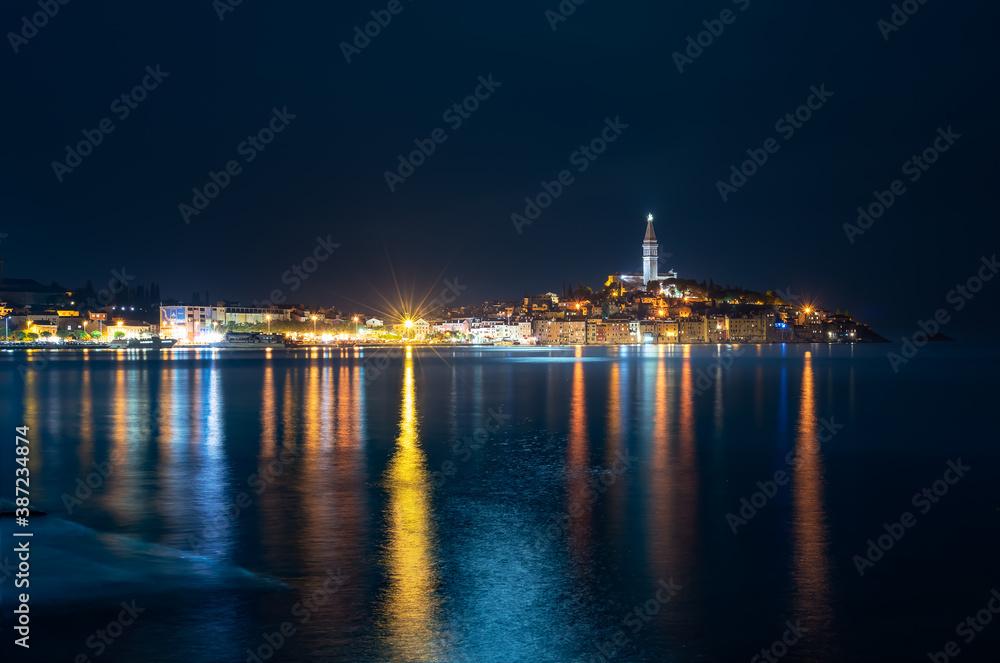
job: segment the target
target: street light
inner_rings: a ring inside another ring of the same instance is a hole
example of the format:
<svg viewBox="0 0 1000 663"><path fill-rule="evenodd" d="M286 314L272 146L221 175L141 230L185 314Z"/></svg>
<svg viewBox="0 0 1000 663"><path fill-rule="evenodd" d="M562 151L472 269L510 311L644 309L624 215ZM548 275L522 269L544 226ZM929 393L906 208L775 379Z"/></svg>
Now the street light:
<svg viewBox="0 0 1000 663"><path fill-rule="evenodd" d="M271 315L267 315L266 317L268 329L268 334L270 334L270 327Z"/></svg>

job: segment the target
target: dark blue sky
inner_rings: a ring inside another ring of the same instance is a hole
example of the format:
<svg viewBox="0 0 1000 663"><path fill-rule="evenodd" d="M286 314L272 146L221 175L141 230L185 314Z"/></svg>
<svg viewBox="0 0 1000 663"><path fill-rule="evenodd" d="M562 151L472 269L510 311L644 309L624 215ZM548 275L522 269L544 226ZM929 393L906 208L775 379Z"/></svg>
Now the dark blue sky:
<svg viewBox="0 0 1000 663"><path fill-rule="evenodd" d="M760 289L786 288L833 308L845 308L887 334L908 332L946 303L947 291L974 274L981 258L999 250L995 200L998 156L996 3L929 0L885 40L876 22L893 14L890 2L786 3L752 0L675 3L586 1L553 31L545 14L559 2L486 3L402 0L403 10L347 64L340 46L389 2L280 3L246 0L220 20L211 0L174 3L69 2L15 52L8 36L0 50L5 91L1 248L7 275L78 284L88 277L99 287L124 265L141 282L157 281L168 298L210 289L212 298L262 300L278 287L292 300L350 307L353 300L377 303L375 290L395 298L389 264L406 287L429 293L438 277L458 278L467 302L559 289L566 280L599 286L611 272L638 269L645 213L654 212L661 249L681 276ZM995 325L1000 280L986 285L945 332L956 335ZM566 168L575 179L540 217L518 235L510 216ZM897 178L907 190L865 233L850 244L843 227ZM107 117L115 128L60 184L51 163ZM383 174L440 126L448 138L392 193ZM715 184L772 137L779 150L724 203ZM188 225L177 208L234 159L242 170ZM732 22L680 74L672 56L728 8ZM962 137L913 183L901 169L949 126ZM616 117L629 127L582 173L570 156ZM341 245L295 292L281 274L312 254L319 235ZM296 117L250 163L239 145L284 108ZM124 120L110 105L157 66L169 74ZM457 129L442 114L491 75L500 84ZM833 95L789 138L774 125L823 85ZM21 17L40 11L35 0L9 0L0 11L2 32L21 32Z"/></svg>

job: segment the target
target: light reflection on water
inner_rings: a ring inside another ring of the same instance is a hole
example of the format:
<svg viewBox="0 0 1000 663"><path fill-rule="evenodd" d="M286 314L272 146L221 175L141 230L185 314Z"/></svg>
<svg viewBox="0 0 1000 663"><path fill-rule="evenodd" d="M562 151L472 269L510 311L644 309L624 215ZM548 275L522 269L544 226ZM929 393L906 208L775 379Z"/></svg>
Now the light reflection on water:
<svg viewBox="0 0 1000 663"><path fill-rule="evenodd" d="M723 348L662 347L475 352L475 357L452 353L443 360L419 349L394 355L379 377L367 380L365 352L240 355L205 353L195 361L175 352L147 362L128 352L52 362L44 370L2 374L4 416L33 427L33 497L56 517L65 515L61 497L97 464L113 462L113 471L69 518L101 532L114 532L186 552L226 566L199 566L198 573L240 578L237 567L285 581L290 589L260 593L251 581L135 589L162 609L101 660L173 660L170 653L148 644L195 627L209 634L204 650L187 652L187 660L243 660L265 633L288 620L297 630L274 661L592 660L623 630L627 642L610 659L624 661L748 657L779 636L785 619L800 619L810 634L786 660L837 660L846 619L837 609L845 585L834 560L831 450L855 441L854 416L868 416L870 366L848 355L841 360L800 348L765 348L746 352L717 374L713 365L727 354ZM724 516L778 469L788 470L791 482L735 537ZM514 417L464 460L451 449L455 439L470 437L499 406ZM659 582L672 580L684 587L636 630L623 626L623 616L654 598ZM834 440L820 445L821 416L849 424ZM46 569L72 593L72 564ZM457 467L441 488L435 488L432 473L449 460ZM348 579L343 589L322 594L331 571ZM302 603L315 595L322 598L303 621ZM249 504L235 511L230 507L241 492ZM788 450L797 454L793 467L783 463ZM726 638L715 635L720 618L726 625ZM80 629L93 631L82 610Z"/></svg>
<svg viewBox="0 0 1000 663"><path fill-rule="evenodd" d="M831 642L834 628L829 584L828 539L824 501L824 486L822 452L819 436L819 417L816 410L816 380L811 352L805 352L802 374L801 396L792 481L793 524L792 528L793 546L793 611L810 633L810 640L823 639L827 644Z"/></svg>
<svg viewBox="0 0 1000 663"><path fill-rule="evenodd" d="M440 615L440 598L438 594L436 536L432 520L431 494L432 484L421 442L417 409L417 400L412 353L407 349L404 367L399 429L395 452L386 471L387 507L387 540L384 558L388 587L378 603L385 632L385 645L394 660L419 661L449 660L442 650Z"/></svg>

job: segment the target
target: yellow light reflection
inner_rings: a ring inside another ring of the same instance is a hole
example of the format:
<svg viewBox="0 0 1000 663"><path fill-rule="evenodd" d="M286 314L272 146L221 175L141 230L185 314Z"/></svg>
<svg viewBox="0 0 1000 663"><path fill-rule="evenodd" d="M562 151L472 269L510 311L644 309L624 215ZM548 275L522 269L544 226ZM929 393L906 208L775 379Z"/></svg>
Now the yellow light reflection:
<svg viewBox="0 0 1000 663"><path fill-rule="evenodd" d="M299 472L302 457L306 454L305 440L299 447L299 433L303 428L301 407L304 395L296 387L297 369L285 369L269 360L266 366L262 394L262 437L255 480L252 484L261 513L262 543L266 559L274 563L290 554L298 554L296 547L301 532L287 513L284 490L297 485L293 477ZM280 377L282 383L280 389L277 383Z"/></svg>
<svg viewBox="0 0 1000 663"><path fill-rule="evenodd" d="M831 620L829 579L828 540L823 493L824 485L822 461L819 446L815 396L815 382L811 351L805 353L793 482L792 508L793 512L793 566L792 571L794 612L809 629L815 629L817 635L829 629Z"/></svg>
<svg viewBox="0 0 1000 663"><path fill-rule="evenodd" d="M261 438L260 459L270 459L275 453L278 431L277 412L277 399L274 382L274 370L273 365L269 359L265 367L261 403Z"/></svg>
<svg viewBox="0 0 1000 663"><path fill-rule="evenodd" d="M697 554L698 507L699 503L698 492L699 485L696 448L694 385L694 377L691 362L690 345L684 345L683 360L680 382L678 436L678 452L674 470L674 478L676 499L672 500L675 510L671 518L678 533L683 533L676 542L677 576L682 577L688 576L694 567ZM720 377L717 382L723 382Z"/></svg>
<svg viewBox="0 0 1000 663"><path fill-rule="evenodd" d="M622 404L622 391L620 363L616 361L612 364L609 376L609 395L606 419L607 429L607 441L605 449L605 459L604 464L611 468L618 459L618 453L624 455L623 444L623 426L621 414Z"/></svg>
<svg viewBox="0 0 1000 663"><path fill-rule="evenodd" d="M675 508L672 503L675 498L670 482L670 451L669 447L672 409L668 401L667 367L663 355L663 346L658 346L660 358L656 363L655 386L652 403L652 450L648 471L646 495L650 534L648 539L650 570L650 576L654 578L667 578L677 574L673 567L674 559L674 538L678 536L672 526L671 516Z"/></svg>
<svg viewBox="0 0 1000 663"><path fill-rule="evenodd" d="M91 373L89 365L84 364L81 376L81 399L79 423L80 437L80 444L78 448L78 457L81 475L85 475L94 469L92 466L94 449L93 408Z"/></svg>
<svg viewBox="0 0 1000 663"><path fill-rule="evenodd" d="M568 530L570 546L578 562L584 559L591 527L592 511L590 476L589 445L587 426L586 399L582 362L575 362L572 383L572 392L570 410L569 435L567 445L567 512L570 516Z"/></svg>
<svg viewBox="0 0 1000 663"><path fill-rule="evenodd" d="M672 579L683 584L696 568L698 532L698 472L695 445L695 389L690 347L684 346L680 351L681 361L679 385L670 359L661 359L657 366L653 415L655 423L652 438L653 445L646 492L648 518L650 523L649 558L650 578Z"/></svg>
<svg viewBox="0 0 1000 663"><path fill-rule="evenodd" d="M117 365L114 370L114 387L111 399L113 430L109 453L114 466L114 474L105 493L104 505L119 525L126 524L140 515L137 510L140 506L136 492L135 475L131 470L133 454L133 446L128 438L135 425L130 420L129 404L133 394L127 385L128 371L124 365Z"/></svg>
<svg viewBox="0 0 1000 663"><path fill-rule="evenodd" d="M186 473L188 450L182 443L182 425L186 424L189 413L187 402L186 380L182 380L176 368L169 367L165 362L160 371L158 401L157 435L154 441L158 457L156 473L161 490L154 502L157 511L168 524L172 532L183 533L189 524L187 516L192 500L189 477ZM179 537L186 542L180 545L190 545L184 537Z"/></svg>
<svg viewBox="0 0 1000 663"><path fill-rule="evenodd" d="M399 660L418 661L443 660L439 650L440 634L438 615L440 600L436 593L438 582L435 555L435 535L431 518L431 478L426 466L426 458L420 444L413 361L411 351L407 348L404 369L400 428L396 443L396 451L386 471L386 483L388 494L388 539L385 556L389 585L384 598L384 611L388 645Z"/></svg>

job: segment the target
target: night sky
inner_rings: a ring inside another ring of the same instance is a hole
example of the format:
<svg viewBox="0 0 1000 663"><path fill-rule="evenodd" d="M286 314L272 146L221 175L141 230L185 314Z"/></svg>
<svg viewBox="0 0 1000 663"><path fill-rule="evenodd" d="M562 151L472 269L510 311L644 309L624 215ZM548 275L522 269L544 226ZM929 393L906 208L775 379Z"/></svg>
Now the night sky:
<svg viewBox="0 0 1000 663"><path fill-rule="evenodd" d="M561 289L565 281L599 287L610 273L639 270L645 213L653 212L661 251L680 276L762 290L780 288L850 312L886 335L906 333L947 303L947 291L976 273L981 258L1000 252L995 201L998 152L996 2L927 0L895 31L877 25L893 15L892 2L856 1L819 3L715 0L679 3L586 1L552 27L559 0L501 3L400 0L401 12L347 62L341 46L390 2L243 2L219 18L220 2L77 2L67 4L15 52L8 34L2 47L5 117L0 256L7 276L100 287L122 266L140 283L159 282L163 296L184 299L209 289L212 299L263 300L277 287L292 301L355 308L358 301L382 308L377 293L396 299L390 267L405 289L436 294L446 277L466 286L461 304ZM1000 278L984 287L944 331L954 337L995 326ZM907 189L852 245L843 227L898 178ZM517 232L511 218L565 169L574 179L537 219ZM447 139L392 192L384 175L439 127ZM771 137L779 149L725 202L716 186ZM178 210L233 159L241 172L188 224ZM106 117L115 127L78 167L57 177L52 166ZM341 246L295 291L281 274L313 254L318 235ZM914 183L902 168L948 128L960 136ZM573 153L601 135L608 117L627 126L583 172ZM792 135L775 123L808 101L813 86L832 93ZM498 85L460 125L443 114L491 77ZM22 31L22 17L39 11L37 0L7 0L0 11L3 33ZM239 146L285 108L293 117L262 151ZM674 55L707 27L724 30L679 72ZM112 104L158 67L166 74L134 109ZM714 23L726 9L730 24Z"/></svg>

